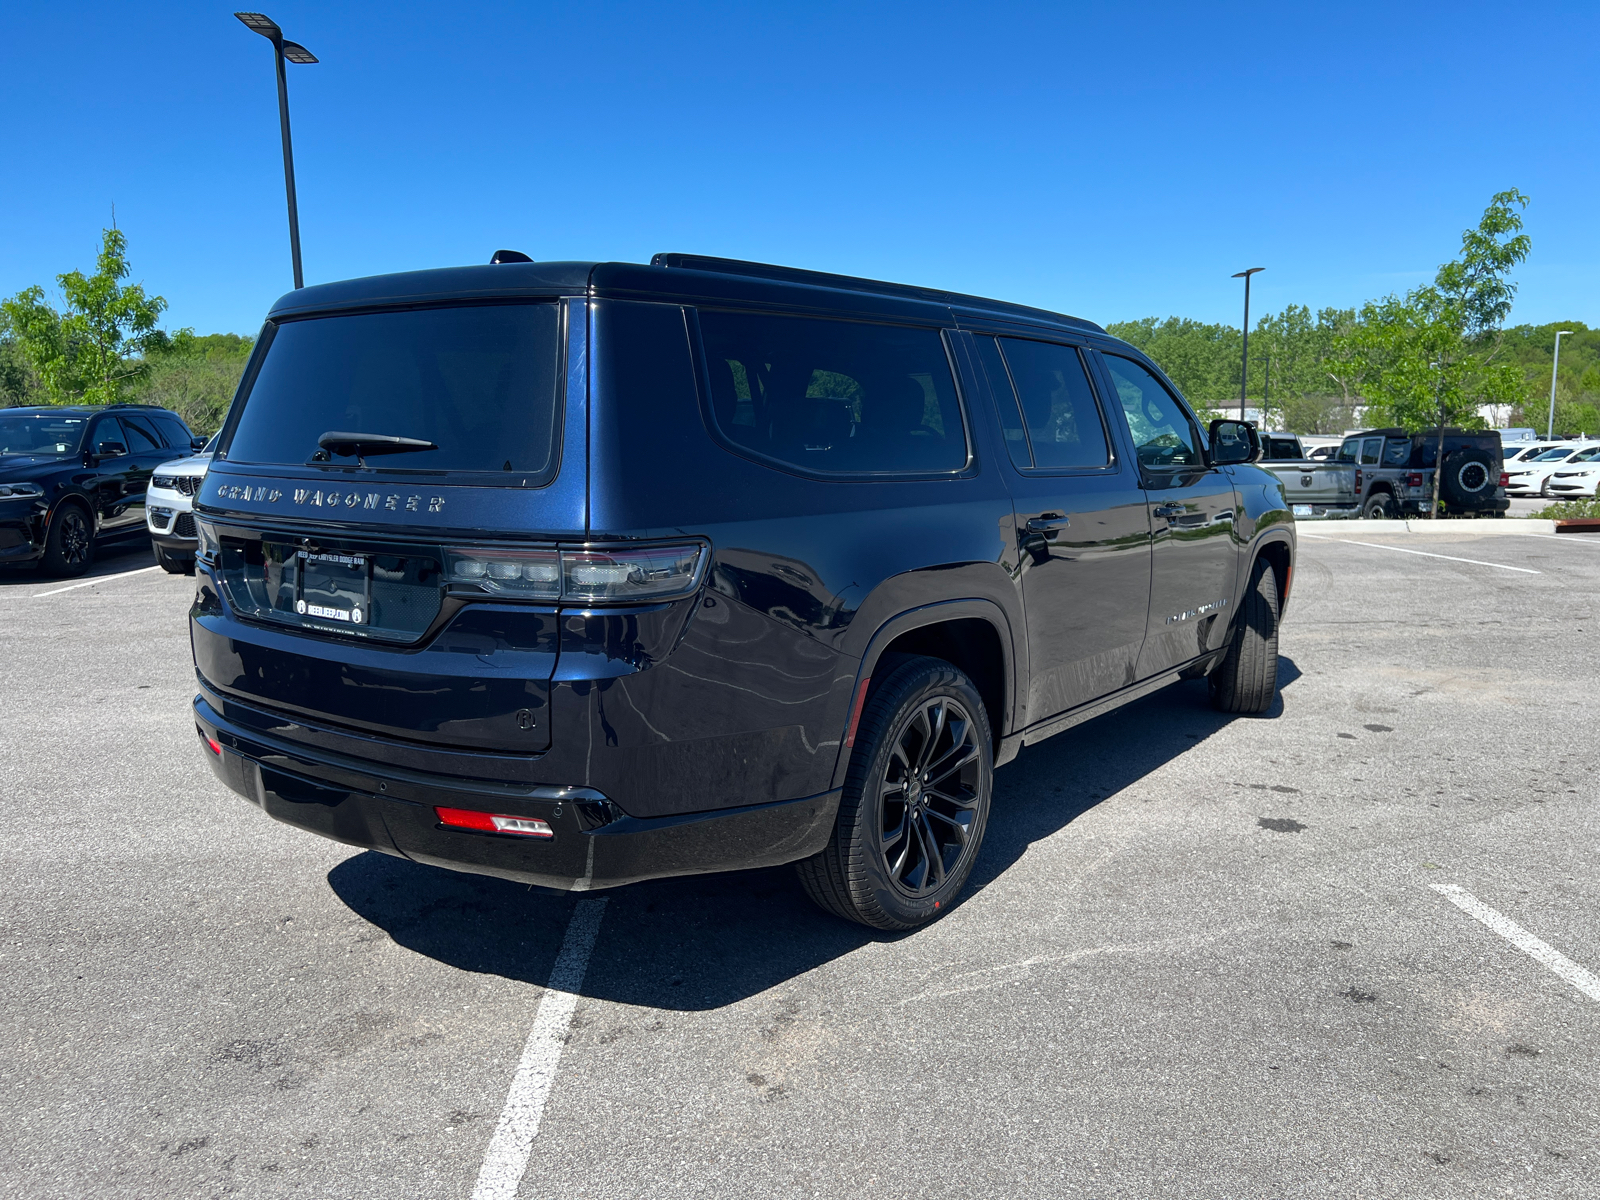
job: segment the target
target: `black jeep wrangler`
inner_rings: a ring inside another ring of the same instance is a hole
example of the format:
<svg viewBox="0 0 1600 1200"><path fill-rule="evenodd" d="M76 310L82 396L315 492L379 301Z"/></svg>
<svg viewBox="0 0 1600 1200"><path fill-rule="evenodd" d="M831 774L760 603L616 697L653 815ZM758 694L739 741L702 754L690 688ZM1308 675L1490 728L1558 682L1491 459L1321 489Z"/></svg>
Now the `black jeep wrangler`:
<svg viewBox="0 0 1600 1200"><path fill-rule="evenodd" d="M571 890L608 887L648 878L796 862L808 894L837 915L885 929L907 929L938 915L963 887L984 836L994 769L1034 742L1176 680L1204 676L1224 711L1262 713L1275 699L1277 629L1292 577L1295 532L1277 479L1252 464L1260 445L1248 426L1222 420L1206 430L1152 362L1087 321L967 295L676 253L643 264L515 262L354 280L295 291L272 308L198 495L199 567L192 620L198 738L220 779L276 818L341 841L422 862Z"/></svg>

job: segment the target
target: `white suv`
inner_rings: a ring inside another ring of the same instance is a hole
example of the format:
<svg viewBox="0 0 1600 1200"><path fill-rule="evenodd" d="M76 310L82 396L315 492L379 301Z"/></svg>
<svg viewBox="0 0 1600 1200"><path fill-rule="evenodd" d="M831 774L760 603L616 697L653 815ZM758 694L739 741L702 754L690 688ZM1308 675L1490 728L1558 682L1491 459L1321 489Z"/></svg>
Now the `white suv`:
<svg viewBox="0 0 1600 1200"><path fill-rule="evenodd" d="M217 439L214 435L203 450L190 456L163 464L154 471L146 492L146 522L158 561L166 572L184 574L193 573L197 541L192 505L212 458Z"/></svg>

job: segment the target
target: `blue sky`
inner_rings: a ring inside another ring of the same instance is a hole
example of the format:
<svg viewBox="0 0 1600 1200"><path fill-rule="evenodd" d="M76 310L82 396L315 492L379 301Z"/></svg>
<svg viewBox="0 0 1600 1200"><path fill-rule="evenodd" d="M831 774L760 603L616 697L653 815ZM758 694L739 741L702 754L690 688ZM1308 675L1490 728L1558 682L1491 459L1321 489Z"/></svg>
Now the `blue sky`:
<svg viewBox="0 0 1600 1200"><path fill-rule="evenodd" d="M269 0L266 12L323 61L289 69L307 282L484 260L501 245L544 258L644 260L661 249L719 254L972 291L1106 321L1173 314L1237 323L1241 296L1232 272L1258 264L1252 310L1352 304L1429 279L1495 191L1516 185L1533 198L1526 220L1534 245L1512 321L1600 320L1600 156L1595 155L1600 5L858 4L320 4ZM91 261L111 212L129 236L135 277L170 301L169 326L253 333L270 302L291 285L270 48L220 5L11 2L0 11L0 94L10 134L0 158L0 296Z"/></svg>

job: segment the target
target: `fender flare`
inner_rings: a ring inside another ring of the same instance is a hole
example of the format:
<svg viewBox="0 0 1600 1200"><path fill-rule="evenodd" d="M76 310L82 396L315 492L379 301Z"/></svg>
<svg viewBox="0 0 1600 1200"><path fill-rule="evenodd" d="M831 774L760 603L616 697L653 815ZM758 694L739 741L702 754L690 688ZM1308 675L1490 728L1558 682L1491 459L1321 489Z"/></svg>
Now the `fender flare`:
<svg viewBox="0 0 1600 1200"><path fill-rule="evenodd" d="M89 518L91 524L93 537L99 537L101 530L100 514L91 497L81 490L72 489L63 492L52 500L47 507L44 519L44 534L48 538L48 532L59 510L66 505L75 503L83 509Z"/></svg>
<svg viewBox="0 0 1600 1200"><path fill-rule="evenodd" d="M1013 629L1004 609L992 599L968 597L934 602L904 611L882 622L874 632L858 664L839 741L840 750L833 775L832 788L842 788L848 770L851 748L846 742L865 702L875 666L887 647L898 638L917 629L956 620L978 619L994 628L1001 646L1003 679L1000 727L992 730L997 755L1001 738L1012 722L1016 707L1017 672Z"/></svg>
<svg viewBox="0 0 1600 1200"><path fill-rule="evenodd" d="M1274 526L1257 538L1251 546L1245 573L1240 587L1246 587L1253 573L1255 564L1269 546L1283 546L1288 559L1288 575L1280 587L1280 620L1289 603L1296 544L1291 534L1281 526Z"/></svg>

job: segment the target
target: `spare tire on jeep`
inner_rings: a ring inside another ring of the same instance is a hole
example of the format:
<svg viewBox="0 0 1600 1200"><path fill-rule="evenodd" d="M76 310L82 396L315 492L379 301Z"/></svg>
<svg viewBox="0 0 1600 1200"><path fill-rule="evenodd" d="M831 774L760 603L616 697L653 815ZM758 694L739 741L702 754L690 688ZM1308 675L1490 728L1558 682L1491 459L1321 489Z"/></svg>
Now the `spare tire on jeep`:
<svg viewBox="0 0 1600 1200"><path fill-rule="evenodd" d="M1486 450L1470 447L1462 447L1448 453L1444 460L1441 484L1441 495L1448 508L1462 510L1474 510L1489 507L1494 498L1498 482L1498 475L1493 458Z"/></svg>

